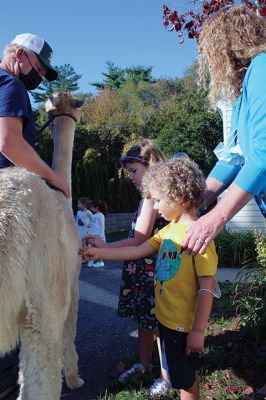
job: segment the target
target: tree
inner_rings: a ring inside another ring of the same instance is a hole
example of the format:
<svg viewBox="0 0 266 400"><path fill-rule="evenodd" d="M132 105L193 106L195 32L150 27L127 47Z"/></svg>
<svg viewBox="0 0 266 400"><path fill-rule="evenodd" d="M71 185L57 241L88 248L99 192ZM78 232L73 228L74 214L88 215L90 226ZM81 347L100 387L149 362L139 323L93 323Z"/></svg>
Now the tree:
<svg viewBox="0 0 266 400"><path fill-rule="evenodd" d="M196 163L197 162L206 175L211 170L216 160L213 150L222 138L222 121L218 113L209 112L205 92L193 91L184 92L175 98L173 98L161 108L160 112L157 117L157 125L155 129L159 132L157 139L157 144L167 156L172 156L177 152L186 152Z"/></svg>
<svg viewBox="0 0 266 400"><path fill-rule="evenodd" d="M102 75L106 78L101 82L94 82L90 84L95 87L100 90L109 89L115 91L117 91L125 81L125 71L122 69L114 65L114 63L110 61L106 62L107 71L106 73L102 73Z"/></svg>
<svg viewBox="0 0 266 400"><path fill-rule="evenodd" d="M58 79L51 82L47 80L44 80L37 90L32 92L31 94L35 102L38 103L46 101L51 93L64 91L73 92L79 90L78 81L81 77L81 75L76 74L74 68L69 64L65 64L60 66L54 66L58 73Z"/></svg>
<svg viewBox="0 0 266 400"><path fill-rule="evenodd" d="M168 6L164 5L163 8L163 14L164 26L167 27L170 25L169 31L177 31L180 38L181 45L184 41L184 34L187 34L188 38L192 39L194 38L198 39L202 26L205 20L209 18L212 14L216 12L220 9L226 7L234 5L235 1L233 0L193 0L194 7L190 9L183 13L178 12L177 10L171 11ZM266 0L241 0L241 3L252 10L257 12L264 16L265 16L266 6Z"/></svg>
<svg viewBox="0 0 266 400"><path fill-rule="evenodd" d="M151 83L155 82L152 76L152 67L146 67L138 65L123 69L118 67L112 62L108 61L106 64L107 72L101 74L105 77L103 82L94 82L90 84L100 90L109 89L113 91L118 91L123 85L129 81L133 82L136 84L141 81L143 81Z"/></svg>
<svg viewBox="0 0 266 400"><path fill-rule="evenodd" d="M116 164L120 154L123 143L125 128L128 124L126 120L125 109L123 100L118 93L109 89L104 89L96 96L89 99L84 109L83 116L85 122L86 120L86 128L90 136L94 134L97 139L97 144L95 143L97 149L101 155L101 160L103 164L107 166L110 172Z"/></svg>
<svg viewBox="0 0 266 400"><path fill-rule="evenodd" d="M130 68L126 68L125 70L126 76L125 81L131 81L135 83L136 84L140 82L141 81L150 83L154 83L155 81L153 77L152 76L152 67L146 67L142 66L138 65L140 66L133 66Z"/></svg>

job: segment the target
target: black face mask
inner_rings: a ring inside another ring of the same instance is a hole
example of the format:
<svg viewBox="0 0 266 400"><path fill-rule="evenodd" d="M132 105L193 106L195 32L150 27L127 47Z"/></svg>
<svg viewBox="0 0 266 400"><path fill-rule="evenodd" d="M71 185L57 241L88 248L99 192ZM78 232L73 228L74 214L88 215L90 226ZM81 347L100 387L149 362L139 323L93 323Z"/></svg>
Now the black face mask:
<svg viewBox="0 0 266 400"><path fill-rule="evenodd" d="M37 72L32 65L26 53L26 57L28 58L29 62L32 67L32 68L27 75L26 73L26 75L20 72L19 77L18 77L23 83L27 90L33 90L37 88L40 84L42 82L42 78Z"/></svg>

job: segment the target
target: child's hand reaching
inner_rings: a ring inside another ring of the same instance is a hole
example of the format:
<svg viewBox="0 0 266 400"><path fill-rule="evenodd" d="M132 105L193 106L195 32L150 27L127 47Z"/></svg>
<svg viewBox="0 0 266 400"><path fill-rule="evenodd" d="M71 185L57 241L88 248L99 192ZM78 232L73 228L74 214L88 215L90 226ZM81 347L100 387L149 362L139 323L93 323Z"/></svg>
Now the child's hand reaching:
<svg viewBox="0 0 266 400"><path fill-rule="evenodd" d="M95 248L96 247L83 246L79 251L79 255L82 255L82 259L85 261L90 260L96 260L100 259L100 253L99 249Z"/></svg>
<svg viewBox="0 0 266 400"><path fill-rule="evenodd" d="M95 235L85 235L83 239L82 240L82 244L83 246L87 245L91 245L98 248L104 248L106 243L99 237L101 236Z"/></svg>

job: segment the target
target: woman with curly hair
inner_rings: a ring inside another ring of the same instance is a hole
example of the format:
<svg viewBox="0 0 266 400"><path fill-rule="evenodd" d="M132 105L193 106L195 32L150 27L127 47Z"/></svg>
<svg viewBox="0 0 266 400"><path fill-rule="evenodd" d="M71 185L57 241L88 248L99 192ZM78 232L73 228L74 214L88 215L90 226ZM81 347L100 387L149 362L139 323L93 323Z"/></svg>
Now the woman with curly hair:
<svg viewBox="0 0 266 400"><path fill-rule="evenodd" d="M165 386L168 390L173 387L181 390L181 400L199 400L199 388L197 372L197 362L195 353L204 349L204 331L211 311L213 296L217 296L215 276L217 265L217 257L214 242L211 242L204 255L199 254L194 257L183 252L182 245L187 229L197 218L197 212L203 201L205 189L205 178L196 164L187 158L173 158L167 161L158 163L149 168L142 179L142 190L145 197L153 200L155 210L170 223L151 238L139 245L116 248L104 248L84 247L80 251L84 259L94 259L100 256L104 259L123 259L128 256L132 260L149 256L158 251L156 263L155 278L155 312L159 325L163 366L167 372L165 379ZM151 387L147 394L151 395L156 394Z"/></svg>
<svg viewBox="0 0 266 400"><path fill-rule="evenodd" d="M199 252L203 254L210 243L223 228L226 223L245 205L254 197L262 213L266 218L266 205L265 201L266 191L266 20L244 7L231 7L220 10L204 23L199 39L199 68L202 82L209 82L210 96L210 103L214 109L219 100L229 100L234 101L232 113L231 132L227 143L217 146L215 153L219 159L207 180L206 204L211 204L217 197L221 193L230 186L226 194L216 206L192 225L188 232L183 245L192 254Z"/></svg>

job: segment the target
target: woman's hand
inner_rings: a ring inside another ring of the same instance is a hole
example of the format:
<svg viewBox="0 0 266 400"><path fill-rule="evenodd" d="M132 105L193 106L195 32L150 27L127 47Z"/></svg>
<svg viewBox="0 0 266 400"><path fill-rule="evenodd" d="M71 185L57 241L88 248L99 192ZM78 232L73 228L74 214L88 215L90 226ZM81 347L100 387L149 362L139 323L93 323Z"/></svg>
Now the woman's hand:
<svg viewBox="0 0 266 400"><path fill-rule="evenodd" d="M210 243L224 227L225 222L223 218L219 217L219 214L215 212L215 208L208 213L201 217L191 225L187 232L185 239L182 246L193 256L198 253L198 252L203 255Z"/></svg>

